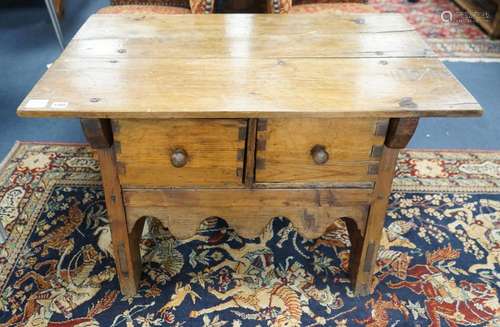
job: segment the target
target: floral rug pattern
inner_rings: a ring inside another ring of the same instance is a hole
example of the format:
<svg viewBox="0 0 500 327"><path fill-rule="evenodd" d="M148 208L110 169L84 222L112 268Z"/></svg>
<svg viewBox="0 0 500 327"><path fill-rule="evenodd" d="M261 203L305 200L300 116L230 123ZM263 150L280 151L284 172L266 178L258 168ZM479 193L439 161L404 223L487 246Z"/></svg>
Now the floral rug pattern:
<svg viewBox="0 0 500 327"><path fill-rule="evenodd" d="M136 298L126 299L119 292L110 241L110 235L97 163L88 147L81 145L68 145L21 143L4 164L0 174L0 216L9 236L7 242L0 246L0 326L330 326L499 326L500 319L500 152L405 151L401 154L383 235L383 246L378 256L377 286L372 296L354 298L347 276L349 244L344 226L337 222L321 239L304 240L284 217L275 218L258 239L242 239L219 218L208 218L202 225L199 233L189 240L178 242L153 219L147 221L141 244L144 267L141 288Z"/></svg>
<svg viewBox="0 0 500 327"><path fill-rule="evenodd" d="M412 25L416 28L439 58L479 58L500 59L500 40L491 40L485 32L476 24L471 16L450 0L419 0L413 3L405 0L368 0L368 3L380 12L390 12L401 13L407 20ZM492 20L494 13L482 11L478 14Z"/></svg>

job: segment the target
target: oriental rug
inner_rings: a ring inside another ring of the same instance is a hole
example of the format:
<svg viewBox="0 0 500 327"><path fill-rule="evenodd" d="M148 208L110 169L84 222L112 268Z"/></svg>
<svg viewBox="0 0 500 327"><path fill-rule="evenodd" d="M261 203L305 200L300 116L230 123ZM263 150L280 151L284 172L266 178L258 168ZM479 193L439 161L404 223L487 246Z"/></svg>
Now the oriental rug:
<svg viewBox="0 0 500 327"><path fill-rule="evenodd" d="M487 34L478 26L470 15L451 0L419 0L415 2L411 2L404 0L369 0L366 2L380 12L390 12L401 13L407 20L421 34L437 56L443 59L457 60L476 61L480 59L486 61L500 61L500 40L491 40ZM483 10L476 14L492 20L495 13L487 10Z"/></svg>
<svg viewBox="0 0 500 327"><path fill-rule="evenodd" d="M144 267L140 292L132 299L120 295L111 248L110 234L97 162L86 145L18 143L4 163L0 172L0 218L8 234L8 240L0 246L0 326L313 326L499 326L500 258L500 152L455 151L405 151L401 153L383 235L383 245L377 260L376 287L372 296L354 297L347 276L349 243L344 226L338 224L322 237L315 240L304 240L284 217L275 217L258 239L243 239L219 218L209 217L200 227L199 233L189 240L178 242L152 218L147 221L141 244Z"/></svg>

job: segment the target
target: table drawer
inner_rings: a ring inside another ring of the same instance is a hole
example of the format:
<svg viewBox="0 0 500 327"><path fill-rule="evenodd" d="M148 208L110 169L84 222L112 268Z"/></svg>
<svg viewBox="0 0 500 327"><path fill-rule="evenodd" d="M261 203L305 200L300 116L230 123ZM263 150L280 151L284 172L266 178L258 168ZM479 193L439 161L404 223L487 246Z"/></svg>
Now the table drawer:
<svg viewBox="0 0 500 327"><path fill-rule="evenodd" d="M256 178L256 183L337 183L341 184L358 183L364 183L369 184L375 180L377 174L379 161L388 123L387 119L269 119L259 120L257 129Z"/></svg>
<svg viewBox="0 0 500 327"><path fill-rule="evenodd" d="M126 119L113 122L114 135L120 181L125 187L184 187L195 186L206 187L241 186L247 121L238 119L180 119L152 120Z"/></svg>

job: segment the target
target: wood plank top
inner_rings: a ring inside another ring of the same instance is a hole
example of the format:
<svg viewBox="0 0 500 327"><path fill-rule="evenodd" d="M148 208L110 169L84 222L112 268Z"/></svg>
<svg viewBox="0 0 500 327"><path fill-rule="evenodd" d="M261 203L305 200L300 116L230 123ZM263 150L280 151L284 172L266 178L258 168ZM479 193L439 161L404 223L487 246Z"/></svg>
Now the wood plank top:
<svg viewBox="0 0 500 327"><path fill-rule="evenodd" d="M89 18L63 53L49 69L18 108L18 115L37 117L133 118L189 118L304 117L365 117L478 116L482 111L478 103L435 56L412 27L399 14L305 15L97 15Z"/></svg>

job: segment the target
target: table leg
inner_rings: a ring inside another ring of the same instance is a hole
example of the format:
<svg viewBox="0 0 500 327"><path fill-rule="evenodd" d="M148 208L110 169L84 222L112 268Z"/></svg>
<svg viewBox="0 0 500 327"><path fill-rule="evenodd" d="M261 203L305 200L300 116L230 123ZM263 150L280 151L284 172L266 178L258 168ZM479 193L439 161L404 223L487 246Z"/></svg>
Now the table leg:
<svg viewBox="0 0 500 327"><path fill-rule="evenodd" d="M114 255L116 267L122 293L126 296L135 296L140 282L142 267L139 245L140 232L137 232L139 235L130 235L128 232L126 216L122 195L117 173L115 155L112 147L107 149L97 149L97 153L99 159L108 215L110 222Z"/></svg>
<svg viewBox="0 0 500 327"><path fill-rule="evenodd" d="M396 118L390 119L382 155L379 165L379 170L373 194L373 198L366 224L365 233L363 239L353 243L351 254L351 277L356 295L366 295L372 293L373 275L384 224L388 202L391 191L392 183L397 162L399 150L405 148L416 130L418 123L418 118L410 117L412 118Z"/></svg>
<svg viewBox="0 0 500 327"><path fill-rule="evenodd" d="M353 243L351 254L354 258L351 262L351 277L356 295L369 295L372 291L372 279L375 267L375 264L384 224L388 202L391 191L392 182L397 160L399 149L390 148L385 145L380 163L379 172L374 191L374 199L370 208L366 226L365 234L361 244L357 244Z"/></svg>
<svg viewBox="0 0 500 327"><path fill-rule="evenodd" d="M114 257L121 290L125 296L134 296L137 292L141 276L142 266L139 245L139 241L142 231L141 226L135 226L133 232L129 233L125 208L117 170L115 153L113 147L113 139L110 121L106 119L81 119L82 128L87 140L97 153L100 165L101 171L102 182L104 190L107 212L109 218L112 240Z"/></svg>

